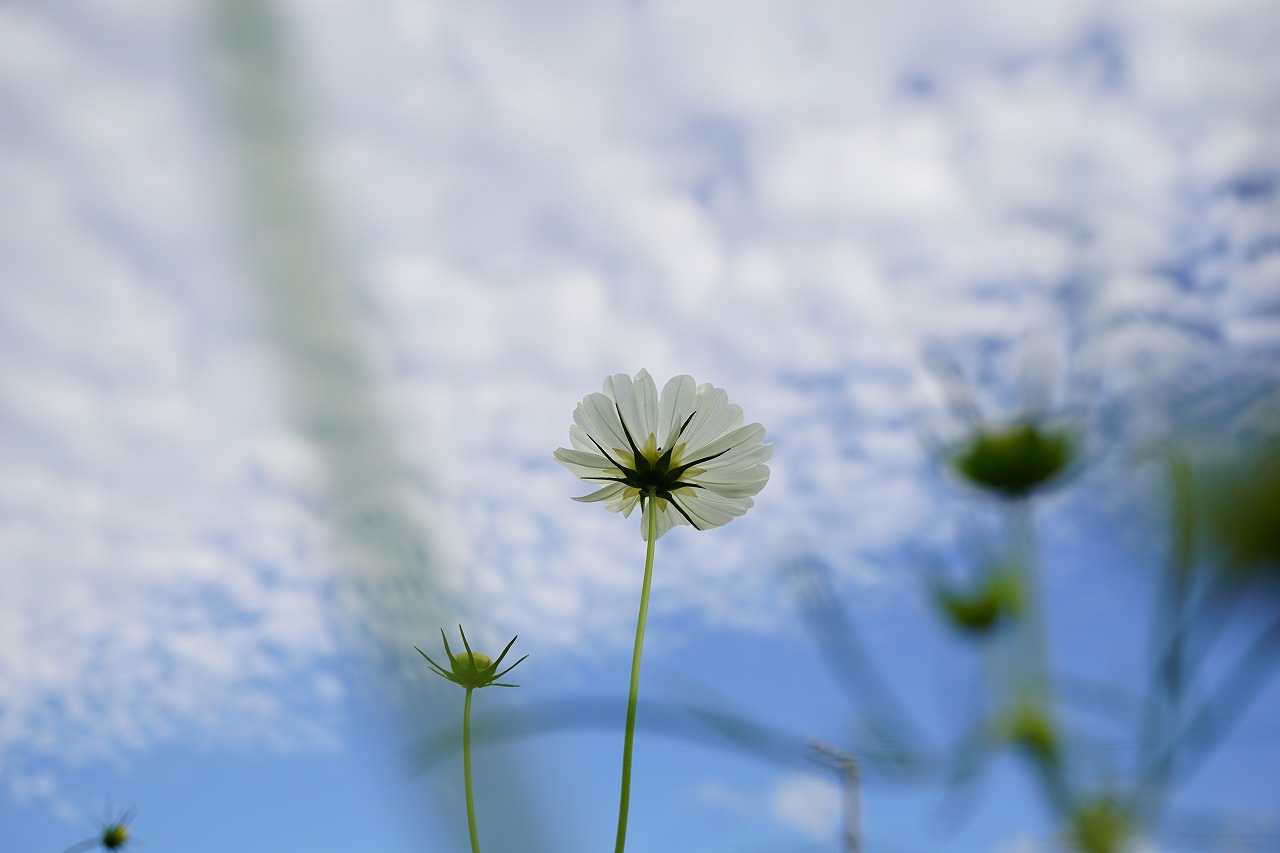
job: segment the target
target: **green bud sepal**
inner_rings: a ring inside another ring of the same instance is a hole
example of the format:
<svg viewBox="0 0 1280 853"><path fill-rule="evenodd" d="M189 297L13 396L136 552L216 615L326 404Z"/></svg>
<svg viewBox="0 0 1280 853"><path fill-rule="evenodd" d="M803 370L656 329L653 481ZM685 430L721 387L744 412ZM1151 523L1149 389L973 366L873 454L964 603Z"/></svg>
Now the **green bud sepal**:
<svg viewBox="0 0 1280 853"><path fill-rule="evenodd" d="M458 625L465 652L454 655L442 628L441 634L450 668L446 670L418 647L414 647L427 661L436 674L467 689L476 689L490 686L509 687L519 687L515 684L500 683L496 680L507 674L529 656L524 656L499 673L498 668L518 637L513 637L495 661L490 656L471 650L461 625Z"/></svg>

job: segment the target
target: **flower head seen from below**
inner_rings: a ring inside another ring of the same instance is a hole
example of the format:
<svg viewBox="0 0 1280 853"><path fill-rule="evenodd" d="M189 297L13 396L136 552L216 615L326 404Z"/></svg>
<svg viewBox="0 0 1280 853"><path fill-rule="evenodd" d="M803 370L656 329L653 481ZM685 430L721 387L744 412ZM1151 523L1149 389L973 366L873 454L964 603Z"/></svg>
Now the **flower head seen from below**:
<svg viewBox="0 0 1280 853"><path fill-rule="evenodd" d="M129 832L126 824L122 823L117 823L104 828L101 842L103 847L109 850L115 850L123 847L129 842Z"/></svg>
<svg viewBox="0 0 1280 853"><path fill-rule="evenodd" d="M687 374L670 379L659 394L649 373L643 369L633 378L621 373L606 378L603 393L591 393L576 407L569 433L573 449L557 449L555 459L584 481L601 485L596 491L574 500L604 503L607 509L627 515L638 505L642 508L641 533L647 539L649 512L656 511L656 538L680 523L702 530L723 525L753 507L753 497L767 484L772 445L763 443L765 431L757 422L744 427L741 407L730 403L724 390L707 384L697 385Z"/></svg>
<svg viewBox="0 0 1280 853"><path fill-rule="evenodd" d="M491 686L508 687L518 687L513 684L498 683L497 679L501 678L525 660L529 655L524 656L500 672L498 668L517 638L513 637L495 661L487 655L472 651L460 624L459 628L465 651L453 654L443 630L441 632L447 659L450 665L448 669L438 664L418 647L414 647L428 662L434 672L444 678L469 690Z"/></svg>
<svg viewBox="0 0 1280 853"><path fill-rule="evenodd" d="M1067 386L1068 375L1053 366L1065 355L1056 351L1057 335L1049 332L1028 340L1022 348L1017 411L993 412L990 399L985 406L976 385L965 378L965 374L988 373L998 376L1004 372L999 364L961 366L955 356L941 347L925 353L926 366L936 381L929 387L941 393L946 417L922 421L922 439L943 468L964 485L989 496L1010 501L1022 501L1063 484L1086 465L1095 429L1090 415L1088 378L1077 378Z"/></svg>
<svg viewBox="0 0 1280 853"><path fill-rule="evenodd" d="M1057 428L1032 420L1023 420L1003 428L983 427L955 450L950 462L959 474L972 485L1009 499L1021 498L1052 483L1071 467L1079 442L1067 428Z"/></svg>
<svg viewBox="0 0 1280 853"><path fill-rule="evenodd" d="M114 817L109 816L104 819L99 834L94 837L78 843L67 849L62 853L80 853L99 848L107 850L123 850L129 846L132 836L129 826L136 813L135 809L130 809Z"/></svg>

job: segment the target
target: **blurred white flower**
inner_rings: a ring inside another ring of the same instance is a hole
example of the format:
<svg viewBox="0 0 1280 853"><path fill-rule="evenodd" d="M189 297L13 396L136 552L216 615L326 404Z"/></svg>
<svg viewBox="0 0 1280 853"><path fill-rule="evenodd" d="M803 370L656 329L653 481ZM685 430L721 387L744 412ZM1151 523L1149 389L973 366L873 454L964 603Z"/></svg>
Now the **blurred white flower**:
<svg viewBox="0 0 1280 853"><path fill-rule="evenodd" d="M553 457L584 481L605 484L598 490L575 500L604 502L607 509L629 515L637 504L642 506L641 533L647 539L648 513L657 508L656 533L658 537L677 524L688 524L700 530L724 525L753 506L752 498L767 484L772 445L762 443L766 431L758 422L742 427L742 408L729 402L725 390L706 384L699 386L687 374L670 379L659 395L652 377L642 369L634 379L622 373L605 378L604 393L590 394L576 407L569 437L574 449L557 449Z"/></svg>

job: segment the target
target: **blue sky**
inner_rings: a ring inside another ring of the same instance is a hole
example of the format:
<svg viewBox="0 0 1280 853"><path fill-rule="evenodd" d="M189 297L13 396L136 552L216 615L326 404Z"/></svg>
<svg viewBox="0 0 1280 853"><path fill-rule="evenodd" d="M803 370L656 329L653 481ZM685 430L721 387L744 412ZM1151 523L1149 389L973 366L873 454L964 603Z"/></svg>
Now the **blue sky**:
<svg viewBox="0 0 1280 853"><path fill-rule="evenodd" d="M644 550L636 523L568 499L584 489L550 457L566 440L573 406L613 371L687 374L724 388L775 445L771 480L748 515L717 531L677 530L660 541L642 701L707 700L793 734L847 744L856 711L817 651L777 569L800 550L822 558L874 657L934 738L954 734L976 656L935 624L917 576L930 559L958 564L997 529L996 512L937 473L925 447L959 435L946 395L966 386L988 418L1034 400L1089 431L1088 468L1040 507L1052 649L1065 668L1130 685L1140 671L1151 567L1165 557L1156 479L1134 454L1171 436L1229 432L1273 399L1280 352L1279 16L1266 0L1127 0L1117 3L576 2L451 4L394 0L277 2L263 18L235 3L0 2L0 726L0 850L59 851L92 833L105 808L137 807L136 832L150 850L409 850L459 847L457 766L410 775L409 744L460 714L461 697L432 685L412 650L459 620L484 648L520 634L522 689L476 699L519 715L573 694L622 703ZM833 850L840 802L831 777L811 763L767 763L699 741L641 734L633 807L633 850ZM478 781L496 850L504 831L531 832L494 814L503 794L542 806L560 849L597 849L611 838L620 736L583 726L486 750ZM999 760L972 801L867 780L867 850L1043 850L1054 830L1016 762ZM1152 849L1227 849L1229 833L1276 840L1277 691L1270 687L1175 803L1182 809ZM965 379L957 385L927 366L941 352ZM1227 636L1224 654L1248 639L1249 621Z"/></svg>

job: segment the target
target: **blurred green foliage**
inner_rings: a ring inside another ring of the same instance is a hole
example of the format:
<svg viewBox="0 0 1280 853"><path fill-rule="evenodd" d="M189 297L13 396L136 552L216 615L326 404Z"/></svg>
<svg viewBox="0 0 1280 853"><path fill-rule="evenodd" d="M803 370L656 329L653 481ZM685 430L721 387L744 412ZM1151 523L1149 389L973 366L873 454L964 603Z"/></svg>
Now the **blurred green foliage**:
<svg viewBox="0 0 1280 853"><path fill-rule="evenodd" d="M1280 440L1270 440L1237 449L1226 459L1202 463L1198 472L1200 510L1211 541L1221 551L1228 571L1240 577L1264 576L1274 582L1280 579Z"/></svg>

